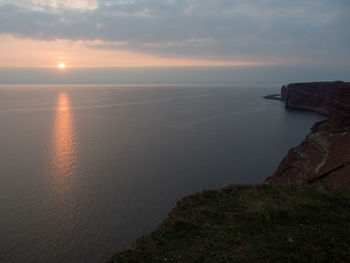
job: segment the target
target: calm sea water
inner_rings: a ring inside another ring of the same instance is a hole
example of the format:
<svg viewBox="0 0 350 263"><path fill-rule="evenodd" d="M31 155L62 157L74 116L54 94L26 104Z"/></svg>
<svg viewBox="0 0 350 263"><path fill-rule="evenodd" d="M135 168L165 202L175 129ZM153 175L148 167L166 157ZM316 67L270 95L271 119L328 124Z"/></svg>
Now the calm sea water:
<svg viewBox="0 0 350 263"><path fill-rule="evenodd" d="M260 96L279 92L279 87L167 86L113 86L43 85L39 86L0 86L0 262L102 262L114 253L126 248L141 235L148 233L158 225L181 197L201 190L221 187L231 183L258 183L273 173L289 148L298 144L307 134L313 123L324 117L311 113L287 112L279 101L265 100Z"/></svg>

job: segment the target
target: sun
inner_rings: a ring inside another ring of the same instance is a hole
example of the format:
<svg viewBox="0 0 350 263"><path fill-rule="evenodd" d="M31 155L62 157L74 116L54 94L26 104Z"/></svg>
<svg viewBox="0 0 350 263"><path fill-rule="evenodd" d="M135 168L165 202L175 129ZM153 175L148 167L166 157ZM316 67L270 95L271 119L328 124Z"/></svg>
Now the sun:
<svg viewBox="0 0 350 263"><path fill-rule="evenodd" d="M59 69L63 69L67 66L63 63L59 63L58 66Z"/></svg>

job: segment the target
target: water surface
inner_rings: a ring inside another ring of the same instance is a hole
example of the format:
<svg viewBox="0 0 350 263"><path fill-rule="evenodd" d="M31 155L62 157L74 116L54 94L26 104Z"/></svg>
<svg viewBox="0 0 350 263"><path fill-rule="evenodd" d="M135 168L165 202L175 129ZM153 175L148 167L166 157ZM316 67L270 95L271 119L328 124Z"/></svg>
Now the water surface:
<svg viewBox="0 0 350 263"><path fill-rule="evenodd" d="M157 226L181 197L201 190L221 187L231 183L259 183L272 174L288 150L301 142L314 122L325 118L317 114L286 111L281 102L262 99L261 96L279 91L278 87L181 86L54 85L24 86L2 85L0 92L0 262L102 262L115 252L126 248L141 235L149 232Z"/></svg>

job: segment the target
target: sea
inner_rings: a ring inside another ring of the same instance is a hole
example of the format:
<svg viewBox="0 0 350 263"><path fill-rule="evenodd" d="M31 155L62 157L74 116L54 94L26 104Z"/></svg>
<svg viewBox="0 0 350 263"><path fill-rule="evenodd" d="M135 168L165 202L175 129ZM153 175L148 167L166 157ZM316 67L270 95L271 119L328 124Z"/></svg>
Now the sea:
<svg viewBox="0 0 350 263"><path fill-rule="evenodd" d="M272 175L290 148L296 146L305 138L314 122L326 118L315 113L285 110L283 102L263 99L263 95L279 93L280 86L186 85L42 85L0 85L0 262L103 262L115 253L128 248L141 236L149 233L159 225L182 197L207 189L216 189L232 183L256 184Z"/></svg>

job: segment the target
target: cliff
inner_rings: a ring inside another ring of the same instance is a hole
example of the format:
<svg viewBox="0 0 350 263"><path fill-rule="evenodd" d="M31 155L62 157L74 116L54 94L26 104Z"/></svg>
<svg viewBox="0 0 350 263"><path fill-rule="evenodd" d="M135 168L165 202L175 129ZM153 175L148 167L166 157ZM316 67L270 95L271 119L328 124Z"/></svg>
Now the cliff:
<svg viewBox="0 0 350 263"><path fill-rule="evenodd" d="M344 127L348 127L350 124L350 84L346 84L342 86L335 89L332 99L328 107L329 117L329 122L333 127L337 129L341 129Z"/></svg>
<svg viewBox="0 0 350 263"><path fill-rule="evenodd" d="M350 237L345 230L350 228L350 190L333 190L322 187L311 186L308 184L325 184L333 188L350 188L350 85L342 82L337 82L335 87L328 83L292 84L283 87L281 94L286 100L288 107L313 110L329 115L328 120L314 124L310 135L297 147L291 149L273 176L267 179L265 185L231 185L226 188L194 194L179 201L162 224L151 233L138 239L130 249L116 254L107 261L108 263L137 262L304 262L350 262ZM277 95L270 95L273 100Z"/></svg>
<svg viewBox="0 0 350 263"><path fill-rule="evenodd" d="M281 90L281 96L285 101L286 108L297 109L311 110L319 113L327 115L328 114L327 109L330 100L333 95L335 89L344 85L344 82L340 81L335 81L333 82L320 82L298 83L292 83L282 87Z"/></svg>
<svg viewBox="0 0 350 263"><path fill-rule="evenodd" d="M300 145L290 150L279 166L276 172L264 182L268 184L325 184L332 188L350 188L350 182L350 84L337 82L335 87L331 89L322 84L320 90L315 91L315 96L312 96L312 91L317 84L312 83L303 91L306 95L305 99L302 99L300 89L296 92L295 86L290 87L288 92L288 85L287 87L286 96L295 96L289 99L294 105L305 105L306 101L308 106L312 105L318 109L324 107L323 105L327 103L327 112L329 116L327 121L316 123L312 129L312 131ZM305 93L307 89L311 93ZM331 94L328 100L325 98ZM322 98L321 94L325 95Z"/></svg>
<svg viewBox="0 0 350 263"><path fill-rule="evenodd" d="M169 262L178 263L187 262L191 263L200 262L350 262L350 236L346 230L350 228L350 190L333 190L303 185L274 186L260 185L232 185L222 189L202 192L181 199L162 224L150 234L137 240L130 249L116 254L106 262L111 263Z"/></svg>

